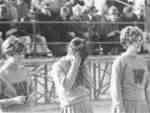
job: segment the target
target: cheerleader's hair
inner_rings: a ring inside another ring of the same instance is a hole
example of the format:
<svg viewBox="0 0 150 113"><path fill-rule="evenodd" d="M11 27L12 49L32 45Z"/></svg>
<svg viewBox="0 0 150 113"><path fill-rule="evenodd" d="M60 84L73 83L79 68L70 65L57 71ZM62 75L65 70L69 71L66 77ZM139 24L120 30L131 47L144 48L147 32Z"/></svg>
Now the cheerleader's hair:
<svg viewBox="0 0 150 113"><path fill-rule="evenodd" d="M78 71L76 79L73 85L73 88L76 87L84 85L84 82L86 79L83 74L83 71L85 67L84 66L84 61L87 57L89 55L88 50L88 44L86 40L81 38L75 37L77 38L72 39L69 44L68 47L68 54L74 54L78 52L82 60Z"/></svg>
<svg viewBox="0 0 150 113"><path fill-rule="evenodd" d="M127 43L132 44L133 42L144 41L143 32L141 29L135 26L128 26L124 28L123 28L120 33L120 41L123 46L127 47Z"/></svg>
<svg viewBox="0 0 150 113"><path fill-rule="evenodd" d="M79 54L84 61L85 57L86 59L89 53L88 54L88 49L87 45L88 47L87 42L85 39L82 39L77 37L73 39L72 39L68 46L68 54L76 54L74 53L79 52Z"/></svg>
<svg viewBox="0 0 150 113"><path fill-rule="evenodd" d="M1 47L2 53L3 56L7 55L11 55L11 56L16 54L20 54L24 52L25 46L18 38L14 36L10 36L10 37L6 39L3 43Z"/></svg>

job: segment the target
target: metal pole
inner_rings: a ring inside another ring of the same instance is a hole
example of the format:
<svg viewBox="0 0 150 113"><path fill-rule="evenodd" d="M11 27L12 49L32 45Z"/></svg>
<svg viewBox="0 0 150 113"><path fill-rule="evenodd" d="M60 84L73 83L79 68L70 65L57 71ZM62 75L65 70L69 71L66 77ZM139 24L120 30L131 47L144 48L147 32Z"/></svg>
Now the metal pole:
<svg viewBox="0 0 150 113"><path fill-rule="evenodd" d="M33 56L35 57L37 52L36 48L37 50L36 45L36 14L35 13L37 12L34 12L35 17L34 18L32 22L33 34L33 38L32 36L33 40L32 39L33 43L32 44L34 45L30 45L33 47L32 53L33 51Z"/></svg>
<svg viewBox="0 0 150 113"><path fill-rule="evenodd" d="M150 18L149 20L150 16L150 0L145 0L145 23L144 21L145 25L144 24L145 27L145 31L150 33Z"/></svg>

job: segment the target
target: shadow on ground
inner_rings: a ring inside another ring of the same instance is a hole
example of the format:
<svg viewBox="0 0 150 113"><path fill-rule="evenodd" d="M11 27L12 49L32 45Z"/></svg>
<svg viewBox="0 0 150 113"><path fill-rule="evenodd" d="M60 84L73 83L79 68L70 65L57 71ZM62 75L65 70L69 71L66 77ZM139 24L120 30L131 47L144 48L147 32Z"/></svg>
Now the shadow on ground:
<svg viewBox="0 0 150 113"><path fill-rule="evenodd" d="M59 105L57 104L47 104L45 105L35 105L37 106L33 105L35 106L31 105L21 105L13 106L8 109L5 109L5 112L18 113L16 112L21 113L60 113ZM94 113L110 113L110 109L111 101L107 100L99 100L97 101L92 101L92 104L94 109Z"/></svg>

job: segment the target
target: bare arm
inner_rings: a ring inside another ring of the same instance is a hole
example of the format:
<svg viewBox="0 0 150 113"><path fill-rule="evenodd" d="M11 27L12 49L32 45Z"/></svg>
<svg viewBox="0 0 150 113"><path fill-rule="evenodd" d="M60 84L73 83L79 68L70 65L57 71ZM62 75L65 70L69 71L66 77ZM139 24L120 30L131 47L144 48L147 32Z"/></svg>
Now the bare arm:
<svg viewBox="0 0 150 113"><path fill-rule="evenodd" d="M12 91L12 96L16 96L17 94L16 95L16 90L14 88L9 82L6 78L5 80L4 71L8 70L9 67L14 63L14 59L12 58L11 60L11 57L8 61L7 60L5 64L4 62L4 64L0 69L0 79L6 84L7 88L8 91L9 89L11 93Z"/></svg>
<svg viewBox="0 0 150 113"><path fill-rule="evenodd" d="M0 76L0 79L4 82L6 86L5 90L3 90L3 93L7 95L8 97L12 97L17 96L17 94L15 88L2 76Z"/></svg>
<svg viewBox="0 0 150 113"><path fill-rule="evenodd" d="M149 110L150 113L150 79L148 79L145 86L145 94L146 100ZM149 74L150 74L150 73L149 72Z"/></svg>
<svg viewBox="0 0 150 113"><path fill-rule="evenodd" d="M120 109L122 112L123 108L123 103L122 96L121 87L122 73L123 75L122 71L122 67L121 63L118 59L116 60L115 60L112 66L111 82L110 87L110 91L112 99L112 103L114 108L113 109L118 111L114 111L116 112L120 112Z"/></svg>
<svg viewBox="0 0 150 113"><path fill-rule="evenodd" d="M14 104L21 104L25 102L25 96L19 96L15 97L6 99L1 99L0 101L0 105L4 107L7 107Z"/></svg>

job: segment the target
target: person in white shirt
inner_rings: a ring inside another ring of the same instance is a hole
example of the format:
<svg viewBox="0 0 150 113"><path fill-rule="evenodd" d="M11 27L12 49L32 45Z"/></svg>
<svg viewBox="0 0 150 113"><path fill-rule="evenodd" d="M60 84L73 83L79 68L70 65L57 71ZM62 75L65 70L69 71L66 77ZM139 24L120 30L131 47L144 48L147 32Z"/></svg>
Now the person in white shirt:
<svg viewBox="0 0 150 113"><path fill-rule="evenodd" d="M114 60L112 67L111 82L110 89L112 100L112 113L149 113L150 111L150 103L149 105L150 100L148 98L149 91L148 86L150 79L149 72L147 66L147 62L146 62L144 57L138 54L141 50L144 41L143 34L142 30L137 27L133 26L128 26L121 30L120 36L120 40L122 44L126 49L126 52L123 53Z"/></svg>
<svg viewBox="0 0 150 113"><path fill-rule="evenodd" d="M3 42L2 47L1 46L3 58L1 62L0 73L0 105L2 110L4 106L5 107L8 107L9 105L22 103L22 105L25 101L28 94L27 93L28 72L26 68L21 65L21 60L23 59L21 54L23 53L24 49L24 45L19 41L17 37L13 36L10 36Z"/></svg>
<svg viewBox="0 0 150 113"><path fill-rule="evenodd" d="M51 75L54 81L56 88L56 92L59 98L60 106L61 104L62 113L93 113L92 107L89 99L90 95L90 90L92 86L92 79L88 72L88 69L86 60L88 53L86 49L86 41L83 39L77 38L73 38L69 44L68 48L67 55L59 59L52 67Z"/></svg>

